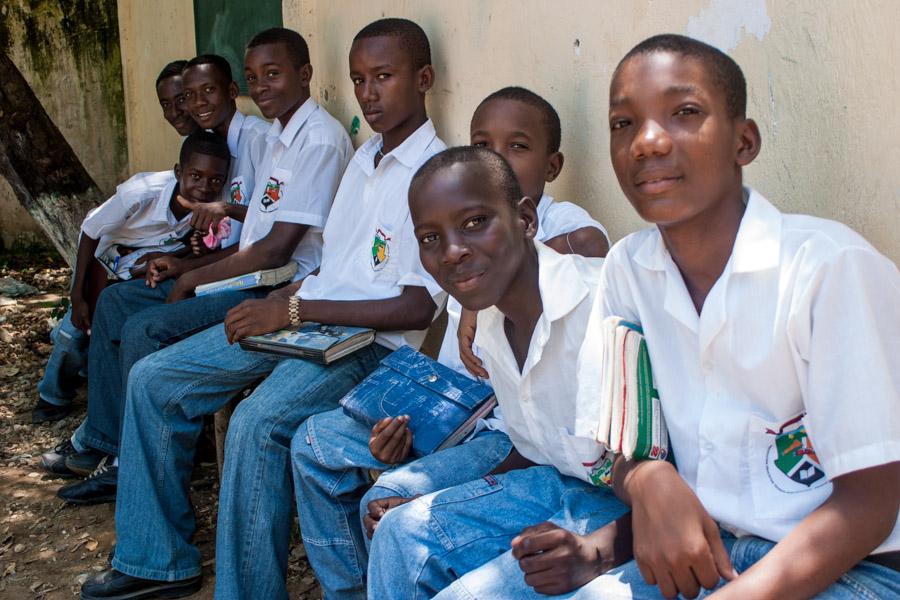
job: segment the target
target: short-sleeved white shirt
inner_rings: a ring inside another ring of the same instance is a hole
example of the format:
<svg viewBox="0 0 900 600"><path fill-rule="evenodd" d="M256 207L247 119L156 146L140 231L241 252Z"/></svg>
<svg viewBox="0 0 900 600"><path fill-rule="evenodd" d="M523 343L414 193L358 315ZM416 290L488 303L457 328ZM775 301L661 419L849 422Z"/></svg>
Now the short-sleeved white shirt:
<svg viewBox="0 0 900 600"><path fill-rule="evenodd" d="M408 189L413 175L426 160L447 147L437 136L432 122L428 120L398 146L381 159L376 169L374 159L382 144L380 133L373 136L357 150L343 177L324 231L324 249L320 274L307 277L298 293L303 299L342 300L378 300L399 296L405 286L421 286L428 290L439 309L442 305L445 294L422 267L408 205ZM426 330L377 332L376 341L392 350L405 344L418 349L425 336Z"/></svg>
<svg viewBox="0 0 900 600"><path fill-rule="evenodd" d="M266 148L266 135L270 125L259 117L246 115L236 110L228 126L227 141L231 157L228 179L223 187L222 199L227 202L244 205L249 204L255 182L255 169L263 160ZM223 249L239 242L243 223L231 219L231 235L222 242Z"/></svg>
<svg viewBox="0 0 900 600"><path fill-rule="evenodd" d="M94 256L100 256L114 243L134 248L157 247L164 248L178 243L183 236L190 232L190 214L177 221L169 206L176 184L176 179L173 171L137 173L118 186L114 195L101 205L91 210L84 219L81 229L87 236L100 241Z"/></svg>
<svg viewBox="0 0 900 600"><path fill-rule="evenodd" d="M608 234L602 224L592 218L586 210L570 202L558 201L544 193L537 206L538 226L535 239L544 242L557 236L590 226L601 231L608 242ZM457 333L461 312L461 306L451 295L447 301L447 309L448 317L446 330L438 357L439 362L467 376L471 376L460 359ZM473 346L473 351L478 353L478 348Z"/></svg>
<svg viewBox="0 0 900 600"><path fill-rule="evenodd" d="M320 266L322 251L322 232L344 170L352 155L352 146L345 130L327 111L309 98L295 113L284 128L277 119L272 123L266 135L266 152L261 164L256 168L255 182L240 240L240 250L267 236L275 222L306 224L309 228L294 251L292 258L298 265L297 279L303 277Z"/></svg>
<svg viewBox="0 0 900 600"><path fill-rule="evenodd" d="M832 494L831 480L847 473L900 460L900 275L895 265L852 230L836 222L808 216L782 214L757 192L751 192L730 259L697 315L680 273L656 228L637 232L620 241L609 253L601 282L603 313L642 323L678 469L715 521L739 535L745 532L778 542ZM900 523L877 551L900 550ZM588 390L579 397L579 411L586 416L597 390ZM593 387L598 380L584 379Z"/></svg>
<svg viewBox="0 0 900 600"><path fill-rule="evenodd" d="M506 427L506 431L515 447L524 457L538 464L552 465L562 473L589 482L602 463L604 449L593 437L575 435L578 358L591 312L594 308L603 259L560 254L535 240L539 264L539 286L543 309L533 332L523 368L520 372L504 330L505 316L495 306L479 311L475 342L479 345Z"/></svg>

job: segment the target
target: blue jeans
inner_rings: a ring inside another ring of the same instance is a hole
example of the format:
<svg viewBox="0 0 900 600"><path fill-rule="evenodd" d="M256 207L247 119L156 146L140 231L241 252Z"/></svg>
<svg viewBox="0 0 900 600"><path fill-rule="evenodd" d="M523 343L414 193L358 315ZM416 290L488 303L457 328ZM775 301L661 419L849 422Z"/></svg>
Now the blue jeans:
<svg viewBox="0 0 900 600"><path fill-rule="evenodd" d="M44 374L37 387L40 398L49 403L59 406L68 406L76 395L76 389L87 374L87 355L90 339L88 335L74 326L71 320L72 311L70 307L50 335L53 346Z"/></svg>
<svg viewBox="0 0 900 600"><path fill-rule="evenodd" d="M435 597L441 600L462 599L468 600L515 599L534 600L549 598L533 591L525 582L518 564L509 551L480 568L466 574ZM900 597L900 575L888 568L874 563L863 561L815 598L822 600L848 600L855 599L876 600ZM593 580L578 590L552 598L631 600L659 600L663 598L656 586L651 586L644 581L635 562L631 561ZM733 565L739 573L748 569L774 547L775 543L749 535L738 539L723 531L722 538ZM703 598L713 593L704 589L698 597ZM787 589L784 597L791 597ZM722 579L719 588L726 583Z"/></svg>
<svg viewBox="0 0 900 600"><path fill-rule="evenodd" d="M113 567L123 573L147 579L176 581L200 574L200 554L191 541L196 526L188 493L196 441L202 429L203 416L214 413L243 388L264 377L252 394L240 403L232 416L226 441L217 530L217 581L221 598L285 597L285 581L292 515L292 496L289 456L289 443L298 426L312 414L334 408L341 396L372 371L389 351L374 344L329 366L244 350L228 344L221 324L154 353L135 364L130 375L123 427L116 510L117 546ZM249 582L250 593L235 592L237 581Z"/></svg>
<svg viewBox="0 0 900 600"><path fill-rule="evenodd" d="M432 492L477 478L493 470L510 452L512 445L505 433L486 430L466 443L387 470L370 488L369 469L385 470L391 467L376 460L369 451L368 444L371 429L347 416L341 408L311 416L299 429L293 439L291 449L297 507L304 546L326 598L364 599L366 595L367 538L362 523L368 501L389 496L409 497Z"/></svg>
<svg viewBox="0 0 900 600"><path fill-rule="evenodd" d="M80 439L85 445L115 456L118 452L127 378L132 366L140 359L166 346L223 321L227 311L246 299L265 296L271 288L227 292L183 300L174 304L165 304L165 300L175 283L170 279L153 288L149 287L139 278L108 287L99 296L92 323L92 337L89 353L89 370L88 409L84 434Z"/></svg>
<svg viewBox="0 0 900 600"><path fill-rule="evenodd" d="M564 476L551 466L537 466L496 476L489 476L431 494L391 510L383 517L370 546L368 597L381 600L431 598L459 578L509 553L511 540L526 527L549 521L580 534L592 531L618 518L629 510L612 493L571 477ZM495 581L499 589L506 589L505 598L520 598L506 587L515 583L507 578Z"/></svg>

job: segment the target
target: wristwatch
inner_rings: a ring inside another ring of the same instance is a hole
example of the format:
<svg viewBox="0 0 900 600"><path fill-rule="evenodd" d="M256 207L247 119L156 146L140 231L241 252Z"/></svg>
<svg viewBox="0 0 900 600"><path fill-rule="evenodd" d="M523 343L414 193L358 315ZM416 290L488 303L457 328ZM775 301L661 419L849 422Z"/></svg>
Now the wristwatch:
<svg viewBox="0 0 900 600"><path fill-rule="evenodd" d="M298 326L302 323L301 314L301 297L292 294L288 301L288 308L290 324L292 326Z"/></svg>

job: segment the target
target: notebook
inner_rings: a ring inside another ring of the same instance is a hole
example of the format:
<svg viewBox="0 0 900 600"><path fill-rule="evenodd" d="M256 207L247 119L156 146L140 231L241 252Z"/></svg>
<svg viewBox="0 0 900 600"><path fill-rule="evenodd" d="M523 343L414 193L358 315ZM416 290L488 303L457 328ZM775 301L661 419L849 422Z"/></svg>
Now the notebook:
<svg viewBox="0 0 900 600"><path fill-rule="evenodd" d="M272 333L244 338L240 342L241 349L269 353L305 359L324 364L329 364L372 343L375 337L374 329L329 325L307 322L297 327L280 330Z"/></svg>
<svg viewBox="0 0 900 600"><path fill-rule="evenodd" d="M277 285L291 280L298 270L297 262L292 261L281 267L263 270L197 286L194 291L197 297L227 291L232 291Z"/></svg>

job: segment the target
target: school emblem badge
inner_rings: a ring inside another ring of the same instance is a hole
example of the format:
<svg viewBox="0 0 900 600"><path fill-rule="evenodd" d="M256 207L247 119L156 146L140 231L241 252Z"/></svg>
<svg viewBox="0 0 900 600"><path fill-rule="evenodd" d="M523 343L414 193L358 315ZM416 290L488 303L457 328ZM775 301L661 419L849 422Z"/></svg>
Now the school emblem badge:
<svg viewBox="0 0 900 600"><path fill-rule="evenodd" d="M612 471L615 455L611 452L607 452L599 459L592 463L581 463L588 471L588 476L592 484L599 487L612 488Z"/></svg>
<svg viewBox="0 0 900 600"><path fill-rule="evenodd" d="M243 200L242 183L240 180L236 180L231 183L230 190L230 194L231 202L237 204L241 204Z"/></svg>
<svg viewBox="0 0 900 600"><path fill-rule="evenodd" d="M767 428L766 433L774 436L773 442L768 449L766 457L766 467L769 478L776 488L787 493L794 493L816 488L828 482L803 423L801 415L784 423L777 432Z"/></svg>
<svg viewBox="0 0 900 600"><path fill-rule="evenodd" d="M390 255L390 251L389 246L392 238L386 234L382 229L376 228L371 249L372 255L372 268L377 271L382 269L388 260Z"/></svg>
<svg viewBox="0 0 900 600"><path fill-rule="evenodd" d="M279 180L274 177L270 177L264 189L260 210L263 212L274 212L277 208L277 203L281 198L283 191L284 181Z"/></svg>

